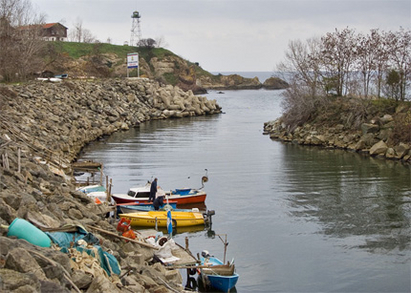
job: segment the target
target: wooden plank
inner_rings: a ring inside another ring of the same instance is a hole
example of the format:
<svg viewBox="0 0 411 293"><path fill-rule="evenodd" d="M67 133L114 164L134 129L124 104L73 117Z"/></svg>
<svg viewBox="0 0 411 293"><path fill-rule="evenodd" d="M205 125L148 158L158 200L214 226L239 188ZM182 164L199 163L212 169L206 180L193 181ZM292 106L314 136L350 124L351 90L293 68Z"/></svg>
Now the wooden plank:
<svg viewBox="0 0 411 293"><path fill-rule="evenodd" d="M116 237L122 239L135 243L139 244L145 247L158 250L158 248L153 246L150 244L142 242L138 240L132 239L119 235L115 233L98 228L90 225L87 225L87 228L92 229L93 229L102 233Z"/></svg>

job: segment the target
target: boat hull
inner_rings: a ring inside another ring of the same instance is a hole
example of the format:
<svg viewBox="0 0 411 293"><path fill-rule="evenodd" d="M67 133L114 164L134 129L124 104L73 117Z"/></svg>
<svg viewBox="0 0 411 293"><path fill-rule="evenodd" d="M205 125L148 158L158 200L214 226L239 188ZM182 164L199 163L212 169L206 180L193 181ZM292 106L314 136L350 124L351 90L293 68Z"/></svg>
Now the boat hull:
<svg viewBox="0 0 411 293"><path fill-rule="evenodd" d="M157 223L157 227L167 227L167 211L149 211L147 212L141 212L126 214L120 214L119 217L129 219L132 226L151 227L155 227ZM186 227L200 225L204 225L205 223L204 217L202 213L198 212L177 212L171 211L172 220L177 227Z"/></svg>
<svg viewBox="0 0 411 293"><path fill-rule="evenodd" d="M88 196L95 199L99 199L102 203L103 202L107 201L107 194L106 189L104 186L98 185L91 185L87 186L84 186L77 189L77 191L83 192L84 193Z"/></svg>
<svg viewBox="0 0 411 293"><path fill-rule="evenodd" d="M233 288L236 284L240 276L235 272L234 264L224 264L218 259L214 257L209 257L206 263L204 258L201 258L202 265L207 265L209 266L201 269L201 276L203 283L209 286L222 291L227 292Z"/></svg>
<svg viewBox="0 0 411 293"><path fill-rule="evenodd" d="M220 290L224 292L227 292L233 288L234 288L238 280L239 276L236 272L231 276L211 275L205 275L205 276L208 280L209 285L214 288Z"/></svg>
<svg viewBox="0 0 411 293"><path fill-rule="evenodd" d="M120 209L120 212L118 213L126 214L130 213L141 212L146 211L144 212L150 211L154 211L155 209L152 203L143 203L139 204L123 204L117 205L118 209ZM168 204L171 206L172 210L176 210L177 208L176 206L177 204L173 202ZM164 210L165 205L164 204L161 208L160 206L160 210ZM190 210L186 210L184 211L188 211Z"/></svg>
<svg viewBox="0 0 411 293"><path fill-rule="evenodd" d="M165 197L169 199L167 200L178 202L176 203L180 205L183 204L204 203L206 198L206 193L204 192L199 192L199 193L192 195L191 194L187 195L173 194ZM112 197L115 200L117 204L130 203L136 202L136 201L144 203L148 203L148 197L135 198L127 195L125 194L113 194Z"/></svg>

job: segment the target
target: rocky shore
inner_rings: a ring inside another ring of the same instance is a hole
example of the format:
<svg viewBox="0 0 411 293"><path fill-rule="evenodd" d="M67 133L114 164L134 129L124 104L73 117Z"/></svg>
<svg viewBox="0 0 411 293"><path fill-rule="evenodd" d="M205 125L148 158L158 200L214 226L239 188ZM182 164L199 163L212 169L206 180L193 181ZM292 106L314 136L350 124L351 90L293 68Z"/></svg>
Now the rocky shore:
<svg viewBox="0 0 411 293"><path fill-rule="evenodd" d="M271 90L288 88L288 84L279 78L271 77L262 83L257 77L251 78L243 77L237 74L231 74L227 75L219 74L215 75L202 69L199 64L190 62L182 58L167 50L159 48L153 48L150 54L144 58L140 56L139 60L140 70L140 77L144 77L158 81L164 84L169 84L177 86L185 91L190 90L196 94L203 94L210 90L231 90L258 89L262 88ZM93 56L91 53L79 58L69 58L66 53L57 60L47 65L43 75L46 77L51 77L57 74L65 73L71 78L89 78L93 77L100 78L121 78L127 76L127 67L123 57L118 56L115 52L100 54ZM87 52L87 49L81 47L88 45L79 43L73 45L78 46L77 51ZM136 72L132 72L131 76L136 76ZM119 46L109 45L114 47L113 49Z"/></svg>
<svg viewBox="0 0 411 293"><path fill-rule="evenodd" d="M332 127L326 124L313 124L307 123L292 130L280 119L264 123L264 134L269 135L271 139L294 143L302 145L308 145L344 149L386 159L399 160L407 164L411 164L411 144L404 142L396 142L392 139L395 122L395 117L409 115L410 110L404 107L398 107L393 115L388 114L384 114L379 117L376 117L365 123L362 123L359 129L353 129L342 124L338 124Z"/></svg>
<svg viewBox="0 0 411 293"><path fill-rule="evenodd" d="M214 77L212 78L208 76L202 76L198 78L196 84L202 88L208 89L219 90L235 90L256 89L265 88L263 89L274 90L285 89L289 87L288 83L276 77L271 77L261 83L258 77L250 78L246 78L241 76L237 74L233 74L229 75L217 75L217 78Z"/></svg>
<svg viewBox="0 0 411 293"><path fill-rule="evenodd" d="M16 218L25 219L45 229L54 229L72 225L86 227L93 225L118 235L114 224L104 217L109 209L107 205L98 205L84 194L75 190L71 165L81 150L87 143L114 132L128 129L148 120L174 118L221 113L221 109L215 100L208 100L204 97L196 96L190 91L186 92L177 87L165 86L148 79L109 79L92 81L80 81L68 80L57 83L35 81L20 85L0 85L0 154L0 289L5 292L183 292L182 277L178 270L166 270L160 263L150 264L154 254L153 249L132 241L127 242L120 238L90 230L97 238L102 249L115 257L121 269L122 274L96 274L78 266L68 254L51 248L40 247L15 237L7 237L7 228Z"/></svg>

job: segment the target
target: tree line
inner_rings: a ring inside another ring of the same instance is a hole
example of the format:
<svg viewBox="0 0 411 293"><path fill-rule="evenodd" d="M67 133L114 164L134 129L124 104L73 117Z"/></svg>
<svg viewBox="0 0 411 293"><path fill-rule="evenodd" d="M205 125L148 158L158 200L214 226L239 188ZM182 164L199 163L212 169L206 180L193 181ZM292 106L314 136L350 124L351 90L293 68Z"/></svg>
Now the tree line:
<svg viewBox="0 0 411 293"><path fill-rule="evenodd" d="M402 28L395 32L372 29L369 34L356 33L354 29L346 28L328 33L319 38L311 38L304 42L298 40L290 41L285 56L285 61L281 62L277 67L279 71L288 73L288 79L292 85L291 90L296 90L300 95L302 90L306 94L313 96L333 94L337 96L384 97L404 101L407 97L411 76L411 32Z"/></svg>
<svg viewBox="0 0 411 293"><path fill-rule="evenodd" d="M370 102L375 99L390 99L395 102L410 100L411 58L411 32L401 28L395 32L385 32L378 29L372 29L369 34L356 33L354 29L346 28L342 30L336 30L318 38L310 38L304 42L299 40L290 41L285 54L285 60L277 65L277 70L282 73L281 77L289 82L290 86L284 93L282 105L284 111L283 120L289 126L291 130L322 113L333 112L333 97L347 98L354 97L360 99L351 100L350 116L352 126L357 127L369 113Z"/></svg>

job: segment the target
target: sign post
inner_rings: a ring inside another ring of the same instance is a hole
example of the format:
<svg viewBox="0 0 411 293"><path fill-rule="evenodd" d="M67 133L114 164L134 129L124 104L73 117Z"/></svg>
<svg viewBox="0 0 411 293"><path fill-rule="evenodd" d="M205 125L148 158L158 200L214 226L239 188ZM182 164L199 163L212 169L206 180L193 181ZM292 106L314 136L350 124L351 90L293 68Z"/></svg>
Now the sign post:
<svg viewBox="0 0 411 293"><path fill-rule="evenodd" d="M137 68L138 76L139 78L139 60L138 53L128 53L127 56L127 77L129 77L129 69L136 68Z"/></svg>

